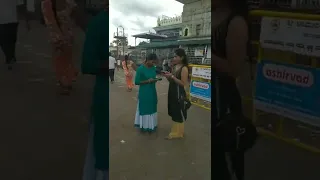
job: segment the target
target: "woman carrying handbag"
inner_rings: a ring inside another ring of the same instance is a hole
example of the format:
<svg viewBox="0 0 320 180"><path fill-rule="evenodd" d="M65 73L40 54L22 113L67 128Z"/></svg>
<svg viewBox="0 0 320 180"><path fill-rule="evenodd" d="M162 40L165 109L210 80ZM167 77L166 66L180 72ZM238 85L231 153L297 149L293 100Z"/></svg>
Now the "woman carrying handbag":
<svg viewBox="0 0 320 180"><path fill-rule="evenodd" d="M188 74L189 76L188 67L188 60L185 51L182 49L176 49L174 58L172 62L173 64L173 68L172 73L164 72L163 75L167 78L169 82L168 99L168 113L171 118L173 122L170 134L165 138L168 140L175 139L179 139L184 137L184 122L187 118L187 111L191 105L190 101L187 99L187 95L186 91L187 91L189 87Z"/></svg>
<svg viewBox="0 0 320 180"><path fill-rule="evenodd" d="M229 180L233 179L232 176L236 176L237 180L245 180L244 169L245 160L244 157L244 152L254 145L257 135L256 129L251 122L243 115L241 97L237 86L236 81L239 76L247 58L248 53L249 41L248 12L248 6L246 0L214 0L212 3L216 20L212 27L213 41L212 65L214 90L213 102L215 102L213 116L212 140L213 144L212 155L213 163L217 163L213 169L212 175L220 179ZM227 162L226 157L230 157L231 165L231 171Z"/></svg>

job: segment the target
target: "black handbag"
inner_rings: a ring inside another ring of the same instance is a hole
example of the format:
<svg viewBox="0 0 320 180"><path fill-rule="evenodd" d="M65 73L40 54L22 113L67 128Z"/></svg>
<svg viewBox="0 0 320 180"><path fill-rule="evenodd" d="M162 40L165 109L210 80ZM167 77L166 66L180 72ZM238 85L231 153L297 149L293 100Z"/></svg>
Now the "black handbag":
<svg viewBox="0 0 320 180"><path fill-rule="evenodd" d="M180 107L180 109L181 115L184 121L187 119L187 112L190 107L191 107L191 103L187 97L186 96L185 90L183 88L183 91L184 93L179 92L181 91L181 89L180 85L177 84L177 91L178 103Z"/></svg>
<svg viewBox="0 0 320 180"><path fill-rule="evenodd" d="M181 107L181 109L186 111L187 110L191 107L192 104L191 104L190 100L186 97L186 93L184 89L183 88L184 93L182 95L180 92L180 87L181 89L180 85L177 85L178 101Z"/></svg>
<svg viewBox="0 0 320 180"><path fill-rule="evenodd" d="M251 148L255 145L258 134L255 126L252 124L251 120L247 118L242 115L235 115L231 113L225 116L218 125L217 128L219 134L222 139L221 141L223 145L225 153L226 152L246 151Z"/></svg>
<svg viewBox="0 0 320 180"><path fill-rule="evenodd" d="M255 145L258 135L257 129L249 118L245 117L242 112L241 97L236 85L235 81L231 81L228 79L222 83L226 83L229 85L223 84L224 88L220 91L225 91L222 93L220 93L219 86L219 79L216 79L216 86L217 106L221 108L221 103L220 98L224 101L230 101L229 104L236 101L238 102L234 103L232 108L228 107L229 112L219 112L218 115L219 122L217 124L217 130L221 139L222 144L225 152L245 151L251 148ZM226 98L222 96L229 96Z"/></svg>

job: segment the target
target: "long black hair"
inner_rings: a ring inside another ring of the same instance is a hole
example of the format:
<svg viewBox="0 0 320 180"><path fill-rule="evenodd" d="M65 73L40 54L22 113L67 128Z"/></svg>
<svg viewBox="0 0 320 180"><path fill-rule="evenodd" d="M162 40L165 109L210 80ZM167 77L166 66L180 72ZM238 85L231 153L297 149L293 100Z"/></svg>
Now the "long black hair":
<svg viewBox="0 0 320 180"><path fill-rule="evenodd" d="M175 54L181 58L182 62L182 63L184 66L188 66L188 60L187 55L184 49L180 48L179 48L175 50Z"/></svg>
<svg viewBox="0 0 320 180"><path fill-rule="evenodd" d="M128 63L129 56L127 55L126 54L124 58L126 67L128 69L127 63Z"/></svg>
<svg viewBox="0 0 320 180"><path fill-rule="evenodd" d="M227 0L230 7L233 14L236 15L241 16L248 21L249 13L249 8L247 0Z"/></svg>
<svg viewBox="0 0 320 180"><path fill-rule="evenodd" d="M244 18L247 24L248 28L248 36L247 53L248 59L247 59L250 64L252 64L256 63L253 61L252 54L252 47L251 43L252 39L252 30L251 28L249 14L250 10L249 5L247 0L228 0L228 3L231 9L233 16L240 16ZM250 69L251 79L255 78L254 77L253 72L251 65L250 65Z"/></svg>
<svg viewBox="0 0 320 180"><path fill-rule="evenodd" d="M156 54L155 53L151 53L146 56L145 62L151 60L157 60L158 59Z"/></svg>

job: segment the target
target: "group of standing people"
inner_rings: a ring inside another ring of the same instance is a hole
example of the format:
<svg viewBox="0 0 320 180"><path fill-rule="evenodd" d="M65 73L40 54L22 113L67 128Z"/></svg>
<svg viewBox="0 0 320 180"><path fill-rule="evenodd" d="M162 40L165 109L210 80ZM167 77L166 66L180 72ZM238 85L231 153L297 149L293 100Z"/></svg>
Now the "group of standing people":
<svg viewBox="0 0 320 180"><path fill-rule="evenodd" d="M187 109L190 107L184 107L181 103L180 99L187 99L187 92L189 88L188 74L188 62L186 54L183 49L176 49L174 58L172 61L172 71L163 71L162 74L169 82L168 97L168 113L173 123L171 130L169 134L165 139L169 140L184 137L184 123L187 118ZM135 80L135 84L139 86L138 99L137 107L134 124L136 128L137 126L143 132L147 132L151 133L156 131L158 125L157 108L158 100L156 88L156 83L162 79L156 77L156 69L155 64L157 60L157 56L154 54L149 54L143 64L137 68Z"/></svg>
<svg viewBox="0 0 320 180"><path fill-rule="evenodd" d="M77 24L87 31L83 50L81 70L83 74L88 74L96 77L93 95L93 101L90 122L90 131L88 151L84 173L84 180L93 180L100 176L104 180L108 179L109 161L109 97L108 93L109 87L108 79L110 73L107 48L109 48L108 25L109 19L108 4L107 0L104 10L90 20L87 27L85 16L77 11L77 4L72 0L42 0L42 10L45 23L49 30L53 54L53 58L58 88L61 94L69 94L72 89L72 83L76 80L78 73L72 61L73 34L72 29L72 19L76 20ZM235 82L239 75L239 69L246 59L249 35L247 22L248 10L245 0L215 0L212 5L219 15L217 21L216 26L212 27L214 39L212 59L212 65L216 78L216 83L220 101L220 108L213 113L212 122L214 128L212 138L214 143L212 153L213 163L218 163L219 169L214 166L212 174L221 179L227 180L232 179L225 156L224 143L218 128L224 118L231 113L241 118L242 114L241 99ZM132 91L134 84L139 86L137 107L134 125L144 131L153 132L157 129L158 122L157 115L157 107L158 103L156 83L162 79L156 77L156 71L154 63L157 59L156 54L149 54L146 59L145 63L137 68L127 55L122 63L125 75L128 91ZM184 123L187 118L186 96L188 89L188 62L186 54L183 49L176 49L171 72L163 72L162 75L169 81L168 98L168 113L173 123L171 130L166 139L184 138ZM0 5L0 45L6 57L5 61L10 70L16 60L15 53L15 47L18 27L17 4L15 0L1 0ZM232 169L238 180L244 180L244 151L238 151L230 152ZM133 84L133 74L136 69L136 76Z"/></svg>
<svg viewBox="0 0 320 180"><path fill-rule="evenodd" d="M113 57L111 52L109 52L109 77L112 85L115 81L115 71L116 69L119 70L119 66L118 64L121 64L125 77L125 79L127 87L127 91L130 92L131 92L134 86L133 80L134 74L137 68L136 64L131 60L129 60L129 55L125 55L123 61L119 60L117 60ZM117 62L119 61L119 63Z"/></svg>
<svg viewBox="0 0 320 180"><path fill-rule="evenodd" d="M152 53L148 54L143 64L138 67L132 60L130 60L128 55L124 55L124 59L121 63L125 78L128 92L131 92L134 86L135 85L139 86L137 102L137 107L135 117L134 126L138 128L143 132L147 132L151 133L157 130L158 122L157 107L158 101L156 83L162 80L162 78L157 77L156 66L158 59L156 54ZM183 49L176 49L174 58L171 61L172 66L167 68L166 71L162 71L161 75L167 79L169 83L168 96L168 114L173 122L171 131L165 139L169 140L184 137L184 123L187 118L187 109L190 108L181 106L181 99L187 99L187 93L189 90L189 82L188 61L186 53ZM116 65L116 61L109 52L109 76L112 84L114 81L114 68ZM134 73L136 70L135 76L134 78Z"/></svg>

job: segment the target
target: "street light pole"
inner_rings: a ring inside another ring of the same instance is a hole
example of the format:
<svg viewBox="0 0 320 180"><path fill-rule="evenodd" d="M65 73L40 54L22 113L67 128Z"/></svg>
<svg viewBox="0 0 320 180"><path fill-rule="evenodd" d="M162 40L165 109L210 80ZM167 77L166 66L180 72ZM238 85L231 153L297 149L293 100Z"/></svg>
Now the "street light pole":
<svg viewBox="0 0 320 180"><path fill-rule="evenodd" d="M116 37L117 41L117 53L119 57L119 44L121 41L122 45L123 54L124 56L125 48L125 39L126 39L124 31L124 27L122 26L118 26L117 29L117 37L116 35L117 39ZM122 28L122 35L120 38L119 33L119 28Z"/></svg>
<svg viewBox="0 0 320 180"><path fill-rule="evenodd" d="M118 39L117 40L116 38L117 50L117 57L119 57L119 43ZM119 34L118 29L117 27L117 29L117 39Z"/></svg>
<svg viewBox="0 0 320 180"><path fill-rule="evenodd" d="M123 32L123 43L122 41L123 49L123 55L125 55L125 37L124 28L122 26Z"/></svg>

